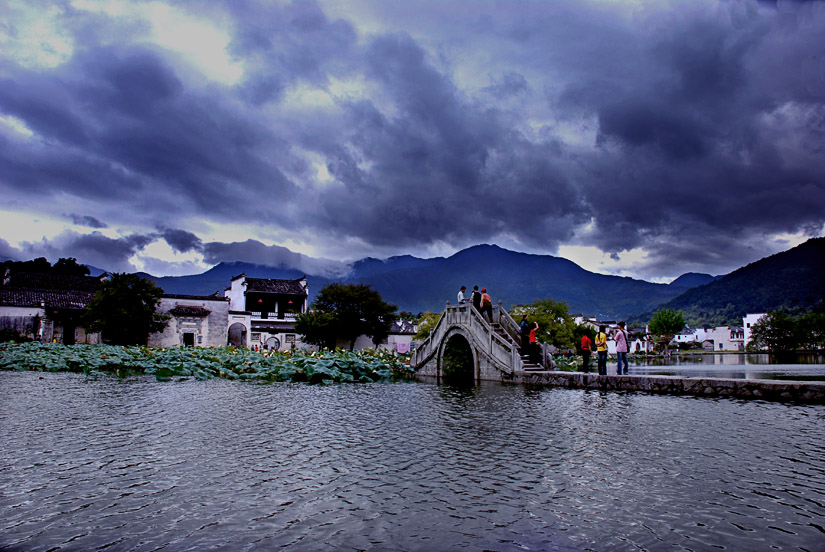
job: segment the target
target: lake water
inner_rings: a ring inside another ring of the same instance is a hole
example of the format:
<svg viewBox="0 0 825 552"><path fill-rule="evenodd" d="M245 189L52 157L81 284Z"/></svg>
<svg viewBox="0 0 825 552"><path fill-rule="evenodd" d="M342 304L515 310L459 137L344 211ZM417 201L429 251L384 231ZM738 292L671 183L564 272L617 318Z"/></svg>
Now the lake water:
<svg viewBox="0 0 825 552"><path fill-rule="evenodd" d="M169 551L238 550L422 550L580 551L825 550L825 406L494 385L460 388L414 383L318 386L187 380L161 383L145 378L87 380L83 375L0 371L0 549L5 551L44 550Z"/></svg>
<svg viewBox="0 0 825 552"><path fill-rule="evenodd" d="M631 358L630 373L640 375L677 375L687 377L790 380L797 381L825 381L825 354L797 354L793 353L779 356L762 353L758 354L744 353L704 353L682 354L674 353L669 359L657 358L636 360ZM608 363L608 373L615 372L615 363Z"/></svg>

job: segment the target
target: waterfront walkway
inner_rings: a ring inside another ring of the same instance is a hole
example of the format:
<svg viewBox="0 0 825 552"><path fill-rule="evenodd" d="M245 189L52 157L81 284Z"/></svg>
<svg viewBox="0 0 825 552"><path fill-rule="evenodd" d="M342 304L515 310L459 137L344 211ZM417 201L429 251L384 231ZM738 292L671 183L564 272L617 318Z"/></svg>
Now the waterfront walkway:
<svg viewBox="0 0 825 552"><path fill-rule="evenodd" d="M825 382L813 382L683 377L679 376L617 375L600 376L594 373L568 372L543 370L541 366L529 365L519 353L519 334L517 325L500 303L495 307L492 321L486 321L470 304L448 305L427 339L415 349L410 364L416 371L416 378L423 380L443 379L446 364L445 355L451 349L463 349L472 359L472 366L467 368L474 381L494 381L568 388L608 391L635 391L664 394L803 402L825 404Z"/></svg>

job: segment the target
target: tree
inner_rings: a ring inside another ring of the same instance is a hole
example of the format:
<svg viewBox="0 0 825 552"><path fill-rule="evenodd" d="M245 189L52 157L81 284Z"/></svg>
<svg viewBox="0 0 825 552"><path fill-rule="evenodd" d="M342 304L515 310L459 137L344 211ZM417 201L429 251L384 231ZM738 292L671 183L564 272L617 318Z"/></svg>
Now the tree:
<svg viewBox="0 0 825 552"><path fill-rule="evenodd" d="M60 258L52 267L52 273L59 274L80 276L89 275L91 270L87 266L78 264L76 258L71 257L69 258Z"/></svg>
<svg viewBox="0 0 825 552"><path fill-rule="evenodd" d="M797 321L788 314L780 312L771 312L760 318L751 328L751 340L748 347L755 349L766 349L771 352L784 352L791 351L797 348L800 340Z"/></svg>
<svg viewBox="0 0 825 552"><path fill-rule="evenodd" d="M819 312L808 312L800 317L797 323L798 330L798 334L800 338L800 344L803 348L812 350L825 348L825 313Z"/></svg>
<svg viewBox="0 0 825 552"><path fill-rule="evenodd" d="M384 302L379 293L367 285L332 283L321 290L312 304L310 312L298 316L296 323L296 332L302 334L304 341L323 347L333 348L338 338L350 341L350 350L353 350L357 338L361 335L368 335L376 345L388 336L390 326L394 318L397 307Z"/></svg>
<svg viewBox="0 0 825 552"><path fill-rule="evenodd" d="M511 315L518 322L524 314L528 314L528 319L531 323L536 322L540 325L537 334L538 341L553 345L560 349L576 349L575 330L576 326L569 314L567 304L562 301L555 301L550 298L536 301L530 305L514 305L511 310Z"/></svg>
<svg viewBox="0 0 825 552"><path fill-rule="evenodd" d="M649 323L649 330L651 334L658 337L657 342L664 343L665 351L668 349L668 344L674 336L686 326L682 312L666 308L662 308L654 314Z"/></svg>
<svg viewBox="0 0 825 552"><path fill-rule="evenodd" d="M412 339L417 340L426 340L430 333L435 327L442 314L440 313L435 313L428 311L420 316L418 320L418 330Z"/></svg>
<svg viewBox="0 0 825 552"><path fill-rule="evenodd" d="M88 331L101 331L105 342L118 345L145 345L150 333L163 331L170 316L156 312L164 291L151 281L134 274L114 273L109 280L103 282L87 307L84 316L84 325Z"/></svg>

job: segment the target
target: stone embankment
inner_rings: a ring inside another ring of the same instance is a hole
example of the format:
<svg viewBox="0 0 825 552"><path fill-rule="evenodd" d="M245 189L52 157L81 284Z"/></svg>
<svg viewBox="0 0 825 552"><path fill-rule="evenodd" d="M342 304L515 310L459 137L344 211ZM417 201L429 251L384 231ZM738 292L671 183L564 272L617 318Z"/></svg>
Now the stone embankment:
<svg viewBox="0 0 825 552"><path fill-rule="evenodd" d="M706 397L720 397L813 403L825 404L825 382L807 382L772 380L690 378L675 376L659 376L613 375L601 376L592 373L544 371L540 372L517 372L511 381L517 383L579 389L588 389L610 391L637 391L662 394L683 395L692 395Z"/></svg>

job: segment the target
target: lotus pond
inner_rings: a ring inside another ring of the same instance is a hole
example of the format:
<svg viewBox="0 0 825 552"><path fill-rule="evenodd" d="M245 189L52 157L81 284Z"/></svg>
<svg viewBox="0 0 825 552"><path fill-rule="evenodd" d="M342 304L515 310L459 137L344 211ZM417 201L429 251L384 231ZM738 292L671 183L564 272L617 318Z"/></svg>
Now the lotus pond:
<svg viewBox="0 0 825 552"><path fill-rule="evenodd" d="M81 372L91 377L115 375L121 377L144 374L151 375L162 381L176 377L204 379L221 378L236 380L285 381L319 383L355 382L360 383L409 379L413 373L409 366L409 356L381 350L370 349L354 352L340 350L311 352L303 350L283 352L261 352L232 348L166 348L128 347L105 345L65 345L49 343L30 342L21 344L9 343L0 344L0 370L11 370L61 372Z"/></svg>

